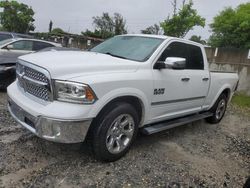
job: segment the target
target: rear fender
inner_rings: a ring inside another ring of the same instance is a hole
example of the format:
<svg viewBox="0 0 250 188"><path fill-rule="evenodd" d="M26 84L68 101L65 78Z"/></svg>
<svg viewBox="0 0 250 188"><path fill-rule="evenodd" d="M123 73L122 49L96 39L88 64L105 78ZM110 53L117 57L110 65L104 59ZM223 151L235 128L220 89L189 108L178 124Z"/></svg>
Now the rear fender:
<svg viewBox="0 0 250 188"><path fill-rule="evenodd" d="M223 92L224 91L228 89L229 89L230 92L228 98L229 100L228 101L229 103L232 97L232 93L233 95L232 90L229 84L227 84L223 85L223 86L217 93L210 106L209 107L210 110L214 105L219 97Z"/></svg>

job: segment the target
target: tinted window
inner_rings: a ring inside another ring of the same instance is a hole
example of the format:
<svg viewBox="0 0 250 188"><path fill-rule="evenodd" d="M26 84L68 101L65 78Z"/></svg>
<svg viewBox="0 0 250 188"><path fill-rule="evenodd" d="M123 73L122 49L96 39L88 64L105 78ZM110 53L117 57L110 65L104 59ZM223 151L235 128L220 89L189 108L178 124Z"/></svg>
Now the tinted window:
<svg viewBox="0 0 250 188"><path fill-rule="evenodd" d="M51 44L43 42L35 41L34 42L33 50L36 51L42 50L42 49L50 47L55 47Z"/></svg>
<svg viewBox="0 0 250 188"><path fill-rule="evenodd" d="M0 41L1 41L12 38L12 35L8 34L0 34Z"/></svg>
<svg viewBox="0 0 250 188"><path fill-rule="evenodd" d="M159 61L165 61L167 57L175 57L186 58L186 69L204 69L204 65L202 53L201 48L193 45L177 42L173 42L166 48L159 59Z"/></svg>
<svg viewBox="0 0 250 188"><path fill-rule="evenodd" d="M13 44L13 49L16 50L21 50L32 51L33 42L31 41L30 41L20 40L22 41L18 41L11 44L12 46Z"/></svg>
<svg viewBox="0 0 250 188"><path fill-rule="evenodd" d="M165 61L167 57L177 57L184 58L188 59L188 55L186 45L182 43L176 42L174 42L170 44L165 50L162 54L159 60L160 61Z"/></svg>
<svg viewBox="0 0 250 188"><path fill-rule="evenodd" d="M187 45L189 52L189 60L187 64L187 69L204 69L204 64L202 52L200 47L192 45Z"/></svg>

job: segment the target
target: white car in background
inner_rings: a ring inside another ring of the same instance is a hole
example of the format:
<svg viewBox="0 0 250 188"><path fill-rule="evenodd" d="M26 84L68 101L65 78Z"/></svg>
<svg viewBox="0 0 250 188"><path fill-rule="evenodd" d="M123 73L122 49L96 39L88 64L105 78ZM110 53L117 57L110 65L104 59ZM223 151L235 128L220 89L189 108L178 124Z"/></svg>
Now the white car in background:
<svg viewBox="0 0 250 188"><path fill-rule="evenodd" d="M43 49L50 47L61 47L61 44L46 41L42 40L33 39L25 38L10 38L12 39L8 39L1 41L0 42L0 89L4 89L5 88L11 83L15 80L15 67L17 60L19 56L42 50Z"/></svg>
<svg viewBox="0 0 250 188"><path fill-rule="evenodd" d="M39 51L45 48L52 47L61 47L61 44L50 42L42 40L35 39L21 38L11 38L13 39L8 39L0 42L0 64L11 63L16 63L17 59L19 56L34 52Z"/></svg>

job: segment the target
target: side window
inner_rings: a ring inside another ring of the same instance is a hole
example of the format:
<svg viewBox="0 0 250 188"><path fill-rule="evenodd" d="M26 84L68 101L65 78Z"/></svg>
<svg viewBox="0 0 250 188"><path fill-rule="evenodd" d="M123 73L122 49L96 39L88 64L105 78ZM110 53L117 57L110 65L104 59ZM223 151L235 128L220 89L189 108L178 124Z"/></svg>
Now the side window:
<svg viewBox="0 0 250 188"><path fill-rule="evenodd" d="M188 58L186 45L182 43L178 42L172 42L172 43L168 45L168 46L164 51L158 61L165 61L167 57L177 57L189 59Z"/></svg>
<svg viewBox="0 0 250 188"><path fill-rule="evenodd" d="M204 69L204 62L202 52L200 47L192 45L186 45L188 46L189 58L188 62L187 63L187 69L191 69L202 70Z"/></svg>
<svg viewBox="0 0 250 188"><path fill-rule="evenodd" d="M33 43L32 41L28 41L23 40L19 41L12 43L14 51L15 50L19 50L32 51Z"/></svg>
<svg viewBox="0 0 250 188"><path fill-rule="evenodd" d="M38 51L48 47L55 47L53 45L48 43L36 41L34 41L34 45L33 49L34 51Z"/></svg>
<svg viewBox="0 0 250 188"><path fill-rule="evenodd" d="M192 45L179 42L172 42L164 51L158 61L166 61L164 60L168 57L177 57L186 58L186 69L203 70L204 68L204 62L202 52L200 47Z"/></svg>

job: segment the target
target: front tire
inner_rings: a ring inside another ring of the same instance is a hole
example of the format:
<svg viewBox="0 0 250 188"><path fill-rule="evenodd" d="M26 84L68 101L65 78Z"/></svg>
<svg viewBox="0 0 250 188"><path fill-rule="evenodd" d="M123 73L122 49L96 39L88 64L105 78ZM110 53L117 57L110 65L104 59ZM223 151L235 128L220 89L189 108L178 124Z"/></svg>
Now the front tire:
<svg viewBox="0 0 250 188"><path fill-rule="evenodd" d="M101 113L93 123L92 135L91 136L92 143L92 147L95 157L99 160L109 162L115 161L121 158L127 153L131 146L137 134L138 130L139 118L137 113L135 109L131 104L118 102L113 104L107 109L105 109L105 112Z"/></svg>
<svg viewBox="0 0 250 188"><path fill-rule="evenodd" d="M210 112L214 113L212 114L214 115L208 118L206 118L206 120L208 123L215 124L220 122L224 116L227 106L227 98L225 94L221 94L219 98L217 100L213 107L211 108Z"/></svg>

